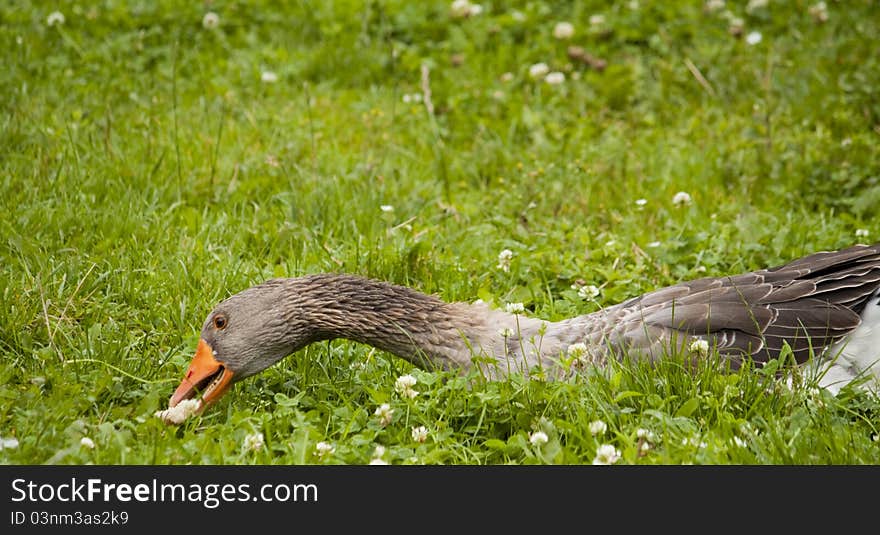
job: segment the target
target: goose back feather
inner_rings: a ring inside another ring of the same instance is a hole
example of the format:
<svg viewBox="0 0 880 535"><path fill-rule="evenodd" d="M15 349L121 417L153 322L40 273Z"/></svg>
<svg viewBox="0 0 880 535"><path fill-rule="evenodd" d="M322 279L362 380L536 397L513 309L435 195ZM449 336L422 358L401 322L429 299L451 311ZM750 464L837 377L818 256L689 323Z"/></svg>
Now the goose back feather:
<svg viewBox="0 0 880 535"><path fill-rule="evenodd" d="M875 307L880 281L880 245L867 246L859 245L838 251L816 253L781 266L735 276L698 279L658 290L630 300L601 312L618 318L618 325L612 328L618 350L653 352L657 344L677 335L689 340L705 340L738 367L746 357L761 363L778 357L787 343L797 363L806 362L811 353L817 355L855 330L862 323L861 314L873 296ZM651 340L633 332L647 328L658 332Z"/></svg>

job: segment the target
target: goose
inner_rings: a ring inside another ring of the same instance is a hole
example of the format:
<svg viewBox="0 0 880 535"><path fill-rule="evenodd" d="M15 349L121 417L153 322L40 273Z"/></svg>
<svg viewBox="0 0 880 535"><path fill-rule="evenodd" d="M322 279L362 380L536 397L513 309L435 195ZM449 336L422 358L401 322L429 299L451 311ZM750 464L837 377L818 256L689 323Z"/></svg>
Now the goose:
<svg viewBox="0 0 880 535"><path fill-rule="evenodd" d="M836 395L843 386L864 376L880 385L880 243L811 254L776 267L730 276L700 278L658 289L591 313L558 321L546 321L525 315L521 309L499 310L482 303L448 302L404 286L348 274L325 273L267 280L224 299L209 313L203 325L194 356L180 384L169 400L169 411L182 402L190 413L200 412L221 398L234 383L257 374L313 342L342 338L369 345L402 358L422 368L465 371L476 365L490 379L501 379L515 372L529 375L539 370L553 378L566 369L565 356L575 354L578 359L598 366L625 355L654 360L676 351L699 358L714 352L735 371L748 359L758 364L778 358L786 347L799 365L819 362L819 385Z"/></svg>

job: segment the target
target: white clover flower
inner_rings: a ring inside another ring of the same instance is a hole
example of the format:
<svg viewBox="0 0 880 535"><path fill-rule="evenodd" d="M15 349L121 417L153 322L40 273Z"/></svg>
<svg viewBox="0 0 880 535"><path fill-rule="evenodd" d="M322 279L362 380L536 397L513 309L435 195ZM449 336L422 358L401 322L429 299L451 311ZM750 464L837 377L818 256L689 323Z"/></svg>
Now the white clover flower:
<svg viewBox="0 0 880 535"><path fill-rule="evenodd" d="M470 11L470 4L469 0L456 0L452 2L450 8L450 12L453 17L462 18L468 16Z"/></svg>
<svg viewBox="0 0 880 535"><path fill-rule="evenodd" d="M761 42L762 38L762 34L757 31L752 31L746 36L746 40L747 44L751 45L755 45Z"/></svg>
<svg viewBox="0 0 880 535"><path fill-rule="evenodd" d="M733 16L729 20L729 32L734 35L740 35L744 29L745 23L743 19L738 17Z"/></svg>
<svg viewBox="0 0 880 535"><path fill-rule="evenodd" d="M87 437L82 437L80 441L80 445L89 449L93 449L95 448L95 444L93 440L91 438Z"/></svg>
<svg viewBox="0 0 880 535"><path fill-rule="evenodd" d="M589 425L589 430L592 436L602 435L606 432L607 428L607 424L601 420L594 420Z"/></svg>
<svg viewBox="0 0 880 535"><path fill-rule="evenodd" d="M848 137L841 140L841 147L849 147L852 143L852 139Z"/></svg>
<svg viewBox="0 0 880 535"><path fill-rule="evenodd" d="M689 193L682 191L678 191L674 196L672 200L673 205L677 206L688 205L692 203L692 198Z"/></svg>
<svg viewBox="0 0 880 535"><path fill-rule="evenodd" d="M606 20L605 16L601 14L594 14L589 17L589 24L594 27L601 26L605 24Z"/></svg>
<svg viewBox="0 0 880 535"><path fill-rule="evenodd" d="M724 9L725 5L725 0L709 0L705 3L704 7L707 12L715 12Z"/></svg>
<svg viewBox="0 0 880 535"><path fill-rule="evenodd" d="M219 24L220 20L218 14L214 12L207 12L203 17L202 24L205 29L212 29L216 28Z"/></svg>
<svg viewBox="0 0 880 535"><path fill-rule="evenodd" d="M192 398L183 400L173 407L163 410L155 411L154 416L161 419L166 423L179 424L197 412L201 405L201 400Z"/></svg>
<svg viewBox="0 0 880 535"><path fill-rule="evenodd" d="M647 203L648 202L647 199L641 198L640 198L635 201L635 204L640 207L644 207Z"/></svg>
<svg viewBox="0 0 880 535"><path fill-rule="evenodd" d="M508 327L506 327L499 330L499 335L500 335L504 338L509 338L513 336L514 336L515 332L514 330Z"/></svg>
<svg viewBox="0 0 880 535"><path fill-rule="evenodd" d="M378 407L374 413L374 415L378 416L380 421L380 425L384 427L391 423L393 415L394 409L392 409L388 403L383 403Z"/></svg>
<svg viewBox="0 0 880 535"><path fill-rule="evenodd" d="M497 267L505 272L509 272L511 260L513 256L513 252L509 249L504 249L499 253L498 258L498 262Z"/></svg>
<svg viewBox="0 0 880 535"><path fill-rule="evenodd" d="M682 445L686 446L699 447L700 449L704 449L707 447L707 443L705 441L701 441L695 437L689 437L682 440Z"/></svg>
<svg viewBox="0 0 880 535"><path fill-rule="evenodd" d="M640 4L638 0L631 0L627 3L627 7L631 10L635 11L639 9L640 8Z"/></svg>
<svg viewBox="0 0 880 535"><path fill-rule="evenodd" d="M64 14L59 11L54 11L47 16L46 22L47 26L62 25L65 23L65 18Z"/></svg>
<svg viewBox="0 0 880 535"><path fill-rule="evenodd" d="M508 82L513 81L514 77L513 73L509 72L505 72L500 76L500 80L503 82Z"/></svg>
<svg viewBox="0 0 880 535"><path fill-rule="evenodd" d="M428 434L428 429L424 426L419 426L415 427L412 427L411 432L412 439L416 442L423 443L426 441Z"/></svg>
<svg viewBox="0 0 880 535"><path fill-rule="evenodd" d="M419 392L411 388L405 388L398 393L403 397L407 398L412 399L418 396Z"/></svg>
<svg viewBox="0 0 880 535"><path fill-rule="evenodd" d="M406 374L397 378L395 384L395 389L400 390L406 388L410 388L417 384L417 378L410 374Z"/></svg>
<svg viewBox="0 0 880 535"><path fill-rule="evenodd" d="M540 62L534 64L529 67L529 74L531 78L535 79L544 78L549 72L549 67L546 63Z"/></svg>
<svg viewBox="0 0 880 535"><path fill-rule="evenodd" d="M524 307L523 303L506 303L505 308L506 312L514 314L519 314L524 313Z"/></svg>
<svg viewBox="0 0 880 535"><path fill-rule="evenodd" d="M808 9L809 14L813 17L816 22L826 22L829 17L826 2L820 1L815 4Z"/></svg>
<svg viewBox="0 0 880 535"><path fill-rule="evenodd" d="M19 445L19 441L15 438L4 438L0 437L0 450L7 449L16 449Z"/></svg>
<svg viewBox="0 0 880 535"><path fill-rule="evenodd" d="M248 451L257 451L263 448L264 444L264 435L259 432L247 435L243 438L243 448Z"/></svg>
<svg viewBox="0 0 880 535"><path fill-rule="evenodd" d="M574 26L569 22L563 22L557 22L553 29L553 35L556 39L565 40L570 39L574 34Z"/></svg>
<svg viewBox="0 0 880 535"><path fill-rule="evenodd" d="M638 428L636 434L637 438L644 440L651 443L656 442L656 435L652 431L642 428Z"/></svg>
<svg viewBox="0 0 880 535"><path fill-rule="evenodd" d="M769 0L749 0L746 9L747 12L750 13L767 7L769 3Z"/></svg>
<svg viewBox="0 0 880 535"><path fill-rule="evenodd" d="M375 449L372 457L369 463L371 465L388 465L388 462L382 459L386 451L385 447L381 445L377 445Z"/></svg>
<svg viewBox="0 0 880 535"><path fill-rule="evenodd" d="M391 205L380 205L380 211L388 213L394 211L394 207Z"/></svg>
<svg viewBox="0 0 880 535"><path fill-rule="evenodd" d="M277 82L278 78L277 73L270 71L262 71L261 76L261 81L265 83L272 83Z"/></svg>
<svg viewBox="0 0 880 535"><path fill-rule="evenodd" d="M585 285L578 288L578 296L582 299L594 299L599 296L601 292L597 286L593 285Z"/></svg>
<svg viewBox="0 0 880 535"><path fill-rule="evenodd" d="M412 388L417 382L416 378L409 374L401 376L396 380L394 388L399 394L410 399L416 397L419 393Z"/></svg>
<svg viewBox="0 0 880 535"><path fill-rule="evenodd" d="M860 228L855 231L855 236L858 237L868 237L870 233L867 229Z"/></svg>
<svg viewBox="0 0 880 535"><path fill-rule="evenodd" d="M559 71L555 71L547 74L544 80L547 83L551 85L558 85L562 84L565 80L565 74Z"/></svg>
<svg viewBox="0 0 880 535"><path fill-rule="evenodd" d="M450 12L453 17L458 18L464 18L479 15L483 10L482 5L478 4L473 4L468 0L454 0L450 7Z"/></svg>
<svg viewBox="0 0 880 535"><path fill-rule="evenodd" d="M320 457L324 457L333 454L335 451L335 447L331 444L323 441L319 441L321 442L316 443L315 448L316 454Z"/></svg>
<svg viewBox="0 0 880 535"><path fill-rule="evenodd" d="M689 351L696 354L704 356L708 354L709 348L709 342L704 339L694 339L689 346Z"/></svg>
<svg viewBox="0 0 880 535"><path fill-rule="evenodd" d="M546 433L542 431L536 431L529 434L529 442L534 446L539 446L547 443L549 439Z"/></svg>
<svg viewBox="0 0 880 535"><path fill-rule="evenodd" d="M572 358L577 359L581 358L587 354L587 348L586 343L581 342L570 344L566 350L567 355Z"/></svg>
<svg viewBox="0 0 880 535"><path fill-rule="evenodd" d="M607 444L603 444L597 448L596 455L592 462L593 465L610 465L616 463L620 458L620 452L613 445Z"/></svg>

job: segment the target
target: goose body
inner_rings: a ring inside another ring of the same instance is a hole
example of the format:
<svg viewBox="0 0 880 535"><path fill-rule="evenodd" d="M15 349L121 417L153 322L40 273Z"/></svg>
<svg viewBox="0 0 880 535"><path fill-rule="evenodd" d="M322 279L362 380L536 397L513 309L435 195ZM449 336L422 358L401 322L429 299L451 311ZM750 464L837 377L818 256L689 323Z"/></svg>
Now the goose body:
<svg viewBox="0 0 880 535"><path fill-rule="evenodd" d="M406 359L419 366L466 370L476 365L490 378L501 378L514 371L528 374L540 369L548 378L564 372L567 356L597 364L625 355L657 360L672 351L686 351L698 358L714 350L736 369L747 359L760 363L779 357L786 345L798 363L815 363L820 374L819 384L835 393L844 385L866 374L871 382L880 380L880 243L812 254L778 267L731 276L702 278L659 289L589 314L554 322L489 307L482 303L451 303L406 287L351 275L325 274L270 280L239 292L218 304L205 320L195 357L169 403L172 408L184 399L198 398L202 409L222 396L233 383L257 373L309 344L321 340L343 338L370 345Z"/></svg>

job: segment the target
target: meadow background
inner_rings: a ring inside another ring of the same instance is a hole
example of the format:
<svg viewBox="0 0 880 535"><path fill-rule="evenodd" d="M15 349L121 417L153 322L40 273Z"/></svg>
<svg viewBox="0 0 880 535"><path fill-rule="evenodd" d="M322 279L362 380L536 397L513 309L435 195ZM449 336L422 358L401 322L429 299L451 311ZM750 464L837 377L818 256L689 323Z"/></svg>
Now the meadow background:
<svg viewBox="0 0 880 535"><path fill-rule="evenodd" d="M632 363L562 382L494 381L417 370L393 356L345 340L315 344L235 387L216 407L176 428L152 416L165 406L192 355L203 319L217 301L265 278L323 272L350 272L404 284L449 300L523 302L527 314L554 320L586 312L683 279L761 269L818 250L874 241L880 236L880 10L874 1L481 2L410 1L22 2L0 4L0 435L0 464L394 463L851 464L880 463L878 398L851 388L834 397L798 381L789 389L766 368L725 375L708 368L686 374L674 360L654 368ZM416 377L412 400L394 390L398 376Z"/></svg>

